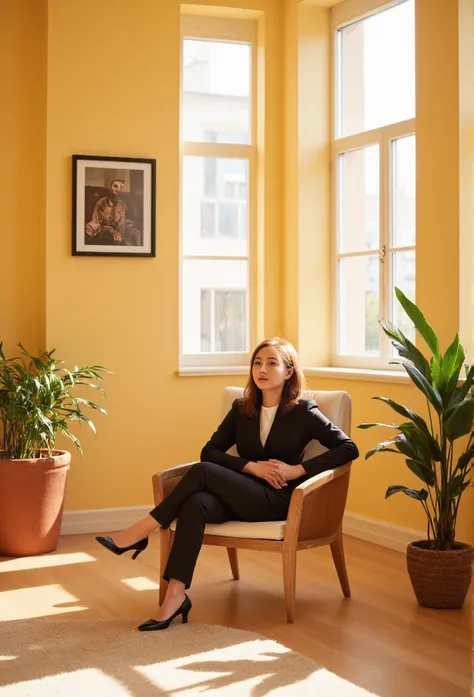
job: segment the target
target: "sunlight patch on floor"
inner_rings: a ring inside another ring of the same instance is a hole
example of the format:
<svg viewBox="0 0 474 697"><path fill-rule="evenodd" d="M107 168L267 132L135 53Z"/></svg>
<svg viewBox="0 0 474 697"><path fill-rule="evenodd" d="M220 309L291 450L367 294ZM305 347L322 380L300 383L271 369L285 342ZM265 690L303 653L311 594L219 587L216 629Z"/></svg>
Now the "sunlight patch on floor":
<svg viewBox="0 0 474 697"><path fill-rule="evenodd" d="M160 585L146 577L133 577L135 578L122 579L122 582L129 587L134 590L140 591L149 590L158 590Z"/></svg>
<svg viewBox="0 0 474 697"><path fill-rule="evenodd" d="M29 570L75 564L96 561L94 557L86 553L71 553L44 555L7 559L0 564L0 573L4 572Z"/></svg>
<svg viewBox="0 0 474 697"><path fill-rule="evenodd" d="M314 666L314 670L310 672L302 672L300 680L295 682L293 675L288 683L285 678L286 670L294 659L291 650L272 641L263 639L238 644L199 653L193 653L192 658L186 656L145 666L135 666L135 670L147 678L150 683L169 693L197 695L205 692L207 697L237 697L254 694L268 694L285 697L289 694L296 695L319 695L323 697L380 697L352 683L345 680L321 667Z"/></svg>
<svg viewBox="0 0 474 697"><path fill-rule="evenodd" d="M71 673L49 676L0 687L0 697L23 697L27 695L33 697L49 697L53 695L67 695L67 697L83 697L87 694L104 697L108 695L115 697L131 697L132 693L111 676L104 674L100 669L85 669Z"/></svg>
<svg viewBox="0 0 474 697"><path fill-rule="evenodd" d="M89 609L84 605L72 605L72 603L78 602L78 598L69 593L59 584L39 586L17 589L0 593L0 616L3 621L21 619L37 618L50 615L59 615ZM67 604L67 607L59 607L63 604Z"/></svg>

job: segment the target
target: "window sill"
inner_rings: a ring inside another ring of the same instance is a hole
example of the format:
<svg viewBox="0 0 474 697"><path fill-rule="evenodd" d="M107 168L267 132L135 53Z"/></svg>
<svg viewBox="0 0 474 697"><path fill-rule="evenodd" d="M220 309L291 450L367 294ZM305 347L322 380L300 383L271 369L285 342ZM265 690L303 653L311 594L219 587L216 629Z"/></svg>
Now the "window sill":
<svg viewBox="0 0 474 697"><path fill-rule="evenodd" d="M404 372L396 370L367 369L334 367L306 367L304 371L305 376L316 376L324 378L330 378L380 382L385 382L406 384L411 383L410 377Z"/></svg>
<svg viewBox="0 0 474 697"><path fill-rule="evenodd" d="M198 376L221 376L244 375L248 375L249 370L249 366L195 366L193 367L182 367L177 370L176 374L181 377Z"/></svg>
<svg viewBox="0 0 474 697"><path fill-rule="evenodd" d="M355 368L330 367L308 367L303 369L306 377L315 376L325 378L348 379L354 380L384 382L390 382L406 384L411 382L409 376L404 372L392 370L359 369ZM248 366L195 366L193 367L182 367L177 370L176 374L181 377L218 376L248 375L249 370Z"/></svg>

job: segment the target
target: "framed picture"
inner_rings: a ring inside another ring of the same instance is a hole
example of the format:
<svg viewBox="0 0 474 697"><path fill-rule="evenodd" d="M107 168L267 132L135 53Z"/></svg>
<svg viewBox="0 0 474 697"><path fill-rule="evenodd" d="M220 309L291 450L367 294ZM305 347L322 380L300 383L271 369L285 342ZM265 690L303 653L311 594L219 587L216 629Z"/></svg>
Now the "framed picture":
<svg viewBox="0 0 474 697"><path fill-rule="evenodd" d="M155 257L156 253L155 215L156 161L152 159L73 155L72 254L78 256L122 256Z"/></svg>

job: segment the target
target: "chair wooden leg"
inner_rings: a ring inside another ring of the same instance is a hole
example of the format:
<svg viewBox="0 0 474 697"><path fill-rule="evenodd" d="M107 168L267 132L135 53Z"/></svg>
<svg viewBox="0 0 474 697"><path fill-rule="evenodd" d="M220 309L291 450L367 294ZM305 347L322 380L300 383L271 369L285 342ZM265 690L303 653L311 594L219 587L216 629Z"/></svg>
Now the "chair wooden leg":
<svg viewBox="0 0 474 697"><path fill-rule="evenodd" d="M296 547L283 546L283 575L284 591L287 619L289 623L294 623L295 601L296 569Z"/></svg>
<svg viewBox="0 0 474 697"><path fill-rule="evenodd" d="M347 572L344 553L342 529L340 529L336 539L330 545L333 559L344 596L348 598L351 597L351 592Z"/></svg>
<svg viewBox="0 0 474 697"><path fill-rule="evenodd" d="M160 573L159 596L159 604L162 605L164 599L168 584L163 578L163 576L171 549L171 531L168 529L164 530L160 530Z"/></svg>
<svg viewBox="0 0 474 697"><path fill-rule="evenodd" d="M229 547L227 549L228 556L233 577L236 581L240 578L239 569L237 549Z"/></svg>

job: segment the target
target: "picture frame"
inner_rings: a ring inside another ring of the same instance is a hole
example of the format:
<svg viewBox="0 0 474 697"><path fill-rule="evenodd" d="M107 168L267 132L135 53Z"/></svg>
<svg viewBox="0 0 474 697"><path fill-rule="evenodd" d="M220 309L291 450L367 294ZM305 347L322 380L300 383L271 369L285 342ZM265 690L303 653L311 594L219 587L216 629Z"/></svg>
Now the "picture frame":
<svg viewBox="0 0 474 697"><path fill-rule="evenodd" d="M156 257L156 160L152 159L87 155L72 155L73 172L72 181L72 256L101 256Z"/></svg>

